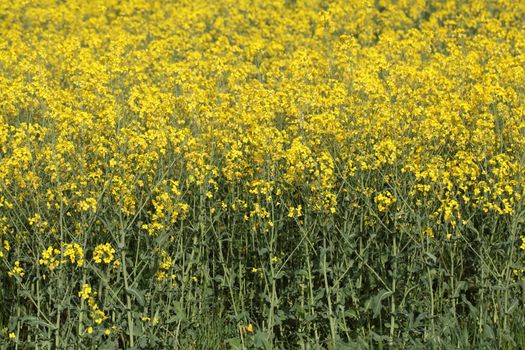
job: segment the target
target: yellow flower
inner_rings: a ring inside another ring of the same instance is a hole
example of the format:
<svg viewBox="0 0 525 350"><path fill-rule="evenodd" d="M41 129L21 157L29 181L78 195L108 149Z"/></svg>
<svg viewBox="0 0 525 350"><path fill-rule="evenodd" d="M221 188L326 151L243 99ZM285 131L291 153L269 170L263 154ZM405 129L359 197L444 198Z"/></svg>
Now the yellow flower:
<svg viewBox="0 0 525 350"><path fill-rule="evenodd" d="M389 207L396 203L396 199L393 196L389 191L384 191L384 192L377 194L374 200L377 205L379 212L383 212L387 211Z"/></svg>
<svg viewBox="0 0 525 350"><path fill-rule="evenodd" d="M57 249L50 246L48 248L41 252L41 259L39 259L39 264L45 266L46 266L52 271L58 267L59 267L61 262L60 257L60 250Z"/></svg>
<svg viewBox="0 0 525 350"><path fill-rule="evenodd" d="M77 294L84 300L86 300L89 298L92 291L92 289L90 285L88 284L84 284L82 287L81 291Z"/></svg>
<svg viewBox="0 0 525 350"><path fill-rule="evenodd" d="M12 340L16 339L16 334L14 332L10 332L9 335L9 339L13 339Z"/></svg>
<svg viewBox="0 0 525 350"><path fill-rule="evenodd" d="M79 206L82 211L87 211L91 210L94 214L96 212L97 208L97 200L94 198L88 198L78 203Z"/></svg>
<svg viewBox="0 0 525 350"><path fill-rule="evenodd" d="M118 269L120 266L120 260L116 259L113 263L113 267L114 269Z"/></svg>
<svg viewBox="0 0 525 350"><path fill-rule="evenodd" d="M250 323L248 325L244 326L241 327L241 332L246 333L253 333L255 331L255 327Z"/></svg>
<svg viewBox="0 0 525 350"><path fill-rule="evenodd" d="M24 277L25 274L24 269L20 266L20 262L19 261L15 261L14 265L11 271L8 272L8 276L11 278L15 276Z"/></svg>
<svg viewBox="0 0 525 350"><path fill-rule="evenodd" d="M90 334L94 333L93 332L93 329L90 325L87 329L87 333Z"/></svg>
<svg viewBox="0 0 525 350"><path fill-rule="evenodd" d="M432 228L430 227L426 227L423 231L428 237L432 238L434 237L434 233Z"/></svg>
<svg viewBox="0 0 525 350"><path fill-rule="evenodd" d="M100 244L95 247L93 254L93 259L97 264L101 264L102 262L106 264L110 264L114 259L115 249L108 243L104 243L106 244Z"/></svg>
<svg viewBox="0 0 525 350"><path fill-rule="evenodd" d="M103 311L99 309L98 305L94 304L94 301L91 307L92 307L92 317L94 320L96 324L101 324L104 320L108 318L108 317Z"/></svg>
<svg viewBox="0 0 525 350"><path fill-rule="evenodd" d="M288 217L293 218L298 218L302 216L302 207L303 206L299 205L296 207L290 207L288 215Z"/></svg>
<svg viewBox="0 0 525 350"><path fill-rule="evenodd" d="M63 245L63 254L65 258L69 258L69 260L71 264L75 264L79 267L82 267L84 263L84 255L82 247L80 247L80 245L76 243L68 243Z"/></svg>

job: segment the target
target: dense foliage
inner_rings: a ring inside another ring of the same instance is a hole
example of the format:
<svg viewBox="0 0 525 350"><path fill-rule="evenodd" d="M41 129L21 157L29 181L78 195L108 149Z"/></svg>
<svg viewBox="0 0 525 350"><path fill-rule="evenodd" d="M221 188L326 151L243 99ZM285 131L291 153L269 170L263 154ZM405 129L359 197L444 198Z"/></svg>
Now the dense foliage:
<svg viewBox="0 0 525 350"><path fill-rule="evenodd" d="M371 348L468 349L525 347L523 275L525 210L523 206L525 151L525 2L510 0L184 0L175 1L105 0L3 0L0 9L0 347L20 349L132 349L270 349Z"/></svg>

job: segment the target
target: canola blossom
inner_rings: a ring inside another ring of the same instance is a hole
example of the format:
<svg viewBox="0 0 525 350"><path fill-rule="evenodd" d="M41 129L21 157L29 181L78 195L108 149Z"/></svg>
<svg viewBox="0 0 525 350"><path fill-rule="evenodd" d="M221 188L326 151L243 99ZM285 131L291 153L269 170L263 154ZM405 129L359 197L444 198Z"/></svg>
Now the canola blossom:
<svg viewBox="0 0 525 350"><path fill-rule="evenodd" d="M170 0L0 1L0 278L0 348L138 348L142 349L353 348L519 348L524 346L525 234L524 186L525 164L525 2L506 0Z"/></svg>

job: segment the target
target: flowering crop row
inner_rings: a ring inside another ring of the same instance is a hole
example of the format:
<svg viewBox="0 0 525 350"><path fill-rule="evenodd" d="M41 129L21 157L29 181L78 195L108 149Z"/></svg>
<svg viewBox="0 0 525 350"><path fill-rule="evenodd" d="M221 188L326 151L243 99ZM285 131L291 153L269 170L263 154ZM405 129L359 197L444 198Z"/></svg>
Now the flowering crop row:
<svg viewBox="0 0 525 350"><path fill-rule="evenodd" d="M0 346L23 348L326 348L358 348L435 346L439 348L524 347L522 283L524 276L525 54L525 2L506 0L182 0L178 1L108 0L0 1L0 334Z"/></svg>

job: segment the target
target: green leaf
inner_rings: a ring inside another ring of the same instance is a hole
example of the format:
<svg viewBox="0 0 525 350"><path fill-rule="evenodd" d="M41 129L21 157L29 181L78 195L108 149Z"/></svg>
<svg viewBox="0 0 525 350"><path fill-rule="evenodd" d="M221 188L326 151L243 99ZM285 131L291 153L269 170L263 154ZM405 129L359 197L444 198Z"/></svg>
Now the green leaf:
<svg viewBox="0 0 525 350"><path fill-rule="evenodd" d="M117 349L115 345L114 341L110 340L108 340L97 349L102 350L115 350Z"/></svg>
<svg viewBox="0 0 525 350"><path fill-rule="evenodd" d="M381 310L382 306L382 301L387 298L393 294L393 292L382 289L377 295L371 298L370 303L371 308L373 312L373 317L376 318L379 314Z"/></svg>
<svg viewBox="0 0 525 350"><path fill-rule="evenodd" d="M236 338L230 338L232 339L227 339L226 342L230 347L230 349L235 350L241 350L242 348L242 344L240 339Z"/></svg>
<svg viewBox="0 0 525 350"><path fill-rule="evenodd" d="M519 301L516 299L514 299L512 303L506 311L507 314L511 314L514 310L519 304Z"/></svg>
<svg viewBox="0 0 525 350"><path fill-rule="evenodd" d="M126 288L127 293L131 295L136 299L140 306L144 306L144 293L143 291L141 292L136 289L132 288Z"/></svg>
<svg viewBox="0 0 525 350"><path fill-rule="evenodd" d="M265 332L263 332L257 331L254 337L254 341L256 348L264 349L265 350L269 350L273 349L270 339L270 336Z"/></svg>
<svg viewBox="0 0 525 350"><path fill-rule="evenodd" d="M489 339L493 340L495 339L495 335L493 330L491 326L485 323L483 332L485 337Z"/></svg>
<svg viewBox="0 0 525 350"><path fill-rule="evenodd" d="M55 330L56 328L56 326L47 322L44 321L36 317L31 316L29 317L24 317L20 319L22 320L20 321L25 322L32 326L42 326L50 328L51 330Z"/></svg>

